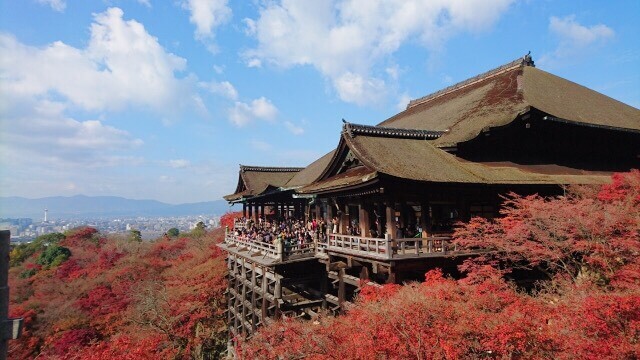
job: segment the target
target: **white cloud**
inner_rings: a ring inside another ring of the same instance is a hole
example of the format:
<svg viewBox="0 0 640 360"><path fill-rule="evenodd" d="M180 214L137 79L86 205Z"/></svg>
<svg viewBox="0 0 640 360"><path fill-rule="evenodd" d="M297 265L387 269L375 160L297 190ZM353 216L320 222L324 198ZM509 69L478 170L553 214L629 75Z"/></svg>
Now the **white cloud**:
<svg viewBox="0 0 640 360"><path fill-rule="evenodd" d="M402 111L406 110L408 104L411 100L411 98L408 93L403 93L399 98L397 104L396 103L396 108L398 111Z"/></svg>
<svg viewBox="0 0 640 360"><path fill-rule="evenodd" d="M597 46L609 40L615 36L615 32L610 28L603 24L599 24L591 26L584 26L577 22L574 15L570 15L563 18L551 17L549 24L549 31L553 34L558 37L559 41L557 48L552 52L542 56L538 62L540 65L553 67L562 61L575 58L578 55Z"/></svg>
<svg viewBox="0 0 640 360"><path fill-rule="evenodd" d="M215 73L219 75L224 73L225 67L224 65L213 65L213 69Z"/></svg>
<svg viewBox="0 0 640 360"><path fill-rule="evenodd" d="M300 135L304 134L304 128L301 127L296 125L289 121L284 121L283 123L284 125L287 129L289 131L293 134L296 135Z"/></svg>
<svg viewBox="0 0 640 360"><path fill-rule="evenodd" d="M66 8L66 2L63 0L37 0L38 3L50 6L52 9L58 12L63 12Z"/></svg>
<svg viewBox="0 0 640 360"><path fill-rule="evenodd" d="M94 15L95 22L91 25L91 38L87 47L82 50L58 41L41 48L23 45L11 35L0 34L0 75L2 79L2 90L27 97L50 98L62 98L75 106L88 110L119 110L129 106L144 107L160 111L192 105L193 98L190 79L177 79L174 74L185 69L186 60L164 50L155 37L147 33L143 25L134 20L124 21L122 9L111 8L102 13Z"/></svg>
<svg viewBox="0 0 640 360"><path fill-rule="evenodd" d="M170 167L178 169L185 168L189 167L191 164L189 160L183 159L173 159L168 161L168 163Z"/></svg>
<svg viewBox="0 0 640 360"><path fill-rule="evenodd" d="M371 104L379 100L387 81L394 81L398 74L390 68L391 72L385 72L384 60L391 56L404 44L411 41L416 41L431 49L438 49L449 38L462 31L476 32L490 27L507 9L513 0L473 0L469 1L453 0L394 0L382 2L364 2L360 0L306 0L284 0L268 2L261 8L257 19L245 19L246 32L257 39L259 45L243 54L249 63L254 59L284 67L307 65L312 66L328 78L342 100L358 104Z"/></svg>
<svg viewBox="0 0 640 360"><path fill-rule="evenodd" d="M147 7L151 8L151 5L150 0L137 0L137 2Z"/></svg>
<svg viewBox="0 0 640 360"><path fill-rule="evenodd" d="M261 60L256 58L252 58L247 61L247 66L251 68L258 68L262 67L262 63Z"/></svg>
<svg viewBox="0 0 640 360"><path fill-rule="evenodd" d="M229 110L229 119L237 126L242 127L255 119L271 121L277 116L278 110L270 101L264 97L252 100L249 104L242 102L236 102L234 107Z"/></svg>
<svg viewBox="0 0 640 360"><path fill-rule="evenodd" d="M215 94L220 95L232 100L236 100L238 97L238 93L234 86L228 81L218 82L213 81L208 83L201 83L200 85L204 88Z"/></svg>
<svg viewBox="0 0 640 360"><path fill-rule="evenodd" d="M227 6L227 0L185 0L182 4L183 8L190 12L190 22L196 26L195 34L197 39L213 38L215 28L225 23L231 18L232 12L231 8Z"/></svg>
<svg viewBox="0 0 640 360"><path fill-rule="evenodd" d="M59 167L97 167L112 166L138 160L125 153L143 145L143 141L132 136L129 132L107 125L98 120L80 121L64 115L65 105L55 102L20 98L9 95L6 106L2 105L3 123L0 145L3 155L1 160L4 164L26 168L36 164L55 169ZM36 167L31 171L37 171Z"/></svg>
<svg viewBox="0 0 640 360"><path fill-rule="evenodd" d="M360 75L349 72L347 72L334 79L333 84L337 91L341 99L347 102L354 103L359 105L372 104L384 97L385 93L385 81L373 77L367 78Z"/></svg>

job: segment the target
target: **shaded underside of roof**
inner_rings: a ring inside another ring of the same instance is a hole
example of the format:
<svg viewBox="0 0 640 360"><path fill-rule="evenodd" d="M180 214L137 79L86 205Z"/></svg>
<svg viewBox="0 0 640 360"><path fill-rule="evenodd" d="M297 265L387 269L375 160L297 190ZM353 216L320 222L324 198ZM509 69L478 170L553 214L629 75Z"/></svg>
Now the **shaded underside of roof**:
<svg viewBox="0 0 640 360"><path fill-rule="evenodd" d="M453 146L460 142L469 140L477 136L483 129L506 125L533 107L553 116L581 124L640 131L640 110L584 87L531 66L514 62L487 73L485 77L475 78L430 96L412 102L406 110L382 122L378 126L437 131L447 131L442 136L434 141L434 145L442 147Z"/></svg>
<svg viewBox="0 0 640 360"><path fill-rule="evenodd" d="M284 187L289 189L304 186L310 184L319 178L323 171L328 165L332 158L335 150L331 151L315 161L299 172L294 175L284 186Z"/></svg>
<svg viewBox="0 0 640 360"><path fill-rule="evenodd" d="M582 184L605 183L611 178L609 173L581 171L550 165L543 169L532 166L523 166L507 163L475 163L464 160L435 147L431 142L422 140L359 136L353 138L343 136L348 146L365 166L377 172L399 178L424 182L445 183L506 184Z"/></svg>

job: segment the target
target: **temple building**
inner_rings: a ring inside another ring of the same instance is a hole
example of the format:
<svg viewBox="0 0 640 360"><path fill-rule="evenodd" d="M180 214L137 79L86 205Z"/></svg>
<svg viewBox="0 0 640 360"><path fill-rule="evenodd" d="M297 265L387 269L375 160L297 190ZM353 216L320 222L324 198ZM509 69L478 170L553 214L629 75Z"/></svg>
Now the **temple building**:
<svg viewBox="0 0 640 360"><path fill-rule="evenodd" d="M272 219L323 219L328 229L308 243L290 244L274 241L248 240L230 228L221 247L229 253L228 319L231 336L249 336L259 326L278 316L313 317L322 311L338 313L346 309L363 284L400 283L422 277L425 271L438 266L454 274L461 260L478 253L467 249L457 249L448 242L455 223L477 216L492 218L498 216L503 196L507 193L553 195L562 194L564 186L575 184L601 184L609 181L611 173L640 167L640 110L537 68L529 55L411 102L405 110L374 126L356 124L344 121L337 148L304 168L241 166L236 192L224 198L231 203L242 203L244 218L235 225L240 228Z"/></svg>

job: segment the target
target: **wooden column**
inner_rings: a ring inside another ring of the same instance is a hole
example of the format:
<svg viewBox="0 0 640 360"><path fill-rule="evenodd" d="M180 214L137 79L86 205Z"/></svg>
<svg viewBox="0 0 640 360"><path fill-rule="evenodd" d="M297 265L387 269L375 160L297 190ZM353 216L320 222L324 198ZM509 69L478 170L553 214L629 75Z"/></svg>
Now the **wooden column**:
<svg viewBox="0 0 640 360"><path fill-rule="evenodd" d="M267 301L268 285L267 281L268 281L266 274L266 269L263 267L261 267L262 273L262 281L261 285L262 293L261 320L264 325L265 322L266 317L267 319Z"/></svg>
<svg viewBox="0 0 640 360"><path fill-rule="evenodd" d="M248 206L248 214L247 218L252 218L253 216L253 207L251 203L249 203Z"/></svg>
<svg viewBox="0 0 640 360"><path fill-rule="evenodd" d="M421 237L423 238L427 238L431 231L430 226L429 211L429 207L428 202L425 201L420 204L421 207L420 226L422 230L422 234Z"/></svg>
<svg viewBox="0 0 640 360"><path fill-rule="evenodd" d="M345 272L344 268L340 268L338 271L338 303L341 312L344 312L345 291L345 287L344 278Z"/></svg>
<svg viewBox="0 0 640 360"><path fill-rule="evenodd" d="M376 204L377 208L377 214L376 218L377 222L377 229L378 237L383 237L382 233L383 229L382 217L385 211L382 203L380 202Z"/></svg>
<svg viewBox="0 0 640 360"><path fill-rule="evenodd" d="M361 236L365 237L369 237L370 235L370 230L369 211L368 207L370 207L366 204L360 204L359 207L359 223Z"/></svg>
<svg viewBox="0 0 640 360"><path fill-rule="evenodd" d="M390 235L392 239L396 237L396 230L395 207L395 201L389 198L386 202L386 233Z"/></svg>
<svg viewBox="0 0 640 360"><path fill-rule="evenodd" d="M332 204L328 202L326 205L325 217L325 221L327 225L327 229L328 233L327 235L332 233L333 223L332 225L333 215L333 208Z"/></svg>
<svg viewBox="0 0 640 360"><path fill-rule="evenodd" d="M319 221L321 217L321 208L319 204L317 203L316 202L315 209L315 217L316 221Z"/></svg>
<svg viewBox="0 0 640 360"><path fill-rule="evenodd" d="M261 205L260 210L260 217L264 219L265 209L265 205L263 205L265 204Z"/></svg>
<svg viewBox="0 0 640 360"><path fill-rule="evenodd" d="M340 217L340 228L339 232L342 234L348 234L347 229L349 225L349 221L348 206L346 203L343 207L343 211L341 216Z"/></svg>
<svg viewBox="0 0 640 360"><path fill-rule="evenodd" d="M245 219L247 216L247 208L246 203L243 202L242 206L243 208L242 213L242 215Z"/></svg>
<svg viewBox="0 0 640 360"><path fill-rule="evenodd" d="M252 332L255 332L257 328L257 323L258 321L256 313L256 293L255 288L257 287L256 278L256 269L255 262L250 263L252 267L251 280L251 310L251 317L252 321L251 324L252 328Z"/></svg>

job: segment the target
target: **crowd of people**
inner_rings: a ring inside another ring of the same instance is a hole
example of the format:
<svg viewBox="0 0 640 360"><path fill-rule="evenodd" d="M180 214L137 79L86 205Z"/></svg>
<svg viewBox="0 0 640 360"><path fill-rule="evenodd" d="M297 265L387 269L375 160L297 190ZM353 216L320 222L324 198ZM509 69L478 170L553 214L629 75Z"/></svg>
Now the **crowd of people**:
<svg viewBox="0 0 640 360"><path fill-rule="evenodd" d="M247 241L255 241L276 244L280 243L284 244L285 251L294 247L303 248L317 239L322 241L326 240L327 229L327 225L323 219L317 220L312 218L306 222L302 220L292 219L277 219L269 220L261 217L257 220L249 219L243 217L238 219L238 223L243 225L237 226L234 230L235 236L240 239Z"/></svg>

